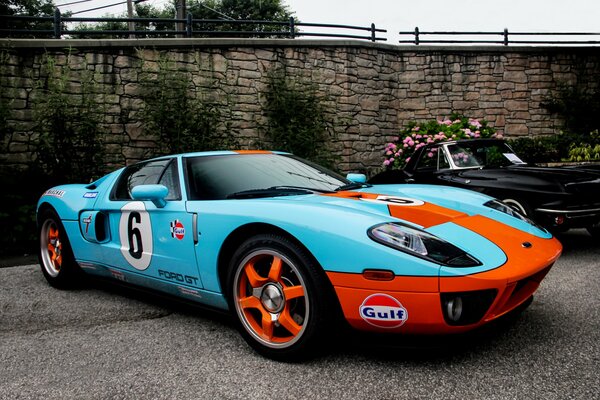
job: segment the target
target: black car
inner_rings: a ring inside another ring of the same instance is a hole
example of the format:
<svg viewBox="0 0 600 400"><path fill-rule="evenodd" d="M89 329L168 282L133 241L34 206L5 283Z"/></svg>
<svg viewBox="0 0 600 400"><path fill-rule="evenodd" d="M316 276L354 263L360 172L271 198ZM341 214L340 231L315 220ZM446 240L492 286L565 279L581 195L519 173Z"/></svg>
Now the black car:
<svg viewBox="0 0 600 400"><path fill-rule="evenodd" d="M555 231L562 231L572 228L587 228L592 235L600 237L600 169L598 165L570 167L541 167L529 165L521 160L507 143L498 139L472 139L429 144L417 150L403 170L387 170L370 178L369 183L375 184L398 183L417 183L456 186L481 192L501 200L548 229Z"/></svg>

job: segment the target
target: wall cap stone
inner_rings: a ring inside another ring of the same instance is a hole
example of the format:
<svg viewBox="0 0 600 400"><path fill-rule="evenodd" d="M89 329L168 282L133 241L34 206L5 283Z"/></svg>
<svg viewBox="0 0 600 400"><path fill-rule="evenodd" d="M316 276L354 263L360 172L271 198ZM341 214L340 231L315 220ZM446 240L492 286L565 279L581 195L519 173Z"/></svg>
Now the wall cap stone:
<svg viewBox="0 0 600 400"><path fill-rule="evenodd" d="M251 47L255 48L292 47L336 47L376 49L382 51L402 53L408 52L429 53L453 53L458 52L491 53L600 53L600 46L502 46L498 45L480 46L468 46L412 45L399 45L361 40L294 39L265 39L257 38L253 39L237 38L161 38L139 39L24 39L0 38L0 48L33 48L58 49L75 48L79 49L116 48L194 48Z"/></svg>

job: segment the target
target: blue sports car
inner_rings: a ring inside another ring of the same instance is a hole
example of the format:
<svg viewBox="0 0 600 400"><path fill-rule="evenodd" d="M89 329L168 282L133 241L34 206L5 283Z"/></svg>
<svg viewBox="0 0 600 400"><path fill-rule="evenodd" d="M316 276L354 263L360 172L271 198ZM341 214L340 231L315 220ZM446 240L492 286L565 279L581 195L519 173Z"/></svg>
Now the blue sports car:
<svg viewBox="0 0 600 400"><path fill-rule="evenodd" d="M245 340L261 354L277 359L296 359L312 354L325 343L333 324L346 323L355 329L379 332L428 334L462 332L479 327L526 304L560 254L561 246L552 235L498 200L478 193L457 188L423 185L367 185L364 176L349 174L348 179L289 154L259 151L223 151L166 156L128 166L88 184L64 185L47 190L39 200L37 214L39 230L41 271L52 286L65 289L78 284L84 273L116 279L133 285L142 286L232 313Z"/></svg>

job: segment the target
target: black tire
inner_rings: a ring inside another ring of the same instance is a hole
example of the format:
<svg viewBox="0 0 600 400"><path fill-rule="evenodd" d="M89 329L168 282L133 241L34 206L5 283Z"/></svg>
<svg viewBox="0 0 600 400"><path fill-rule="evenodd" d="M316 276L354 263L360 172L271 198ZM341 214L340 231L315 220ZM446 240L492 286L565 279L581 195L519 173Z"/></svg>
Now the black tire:
<svg viewBox="0 0 600 400"><path fill-rule="evenodd" d="M262 355L275 360L293 362L313 357L326 342L326 336L333 320L332 288L328 282L324 272L302 248L283 236L274 234L261 234L246 240L235 252L230 262L227 283L227 291L230 308L237 320L240 333L249 345Z"/></svg>
<svg viewBox="0 0 600 400"><path fill-rule="evenodd" d="M81 282L83 274L76 262L65 230L56 212L52 209L44 209L38 217L38 227L39 249L38 255L42 273L50 285L59 289L70 289L78 286Z"/></svg>

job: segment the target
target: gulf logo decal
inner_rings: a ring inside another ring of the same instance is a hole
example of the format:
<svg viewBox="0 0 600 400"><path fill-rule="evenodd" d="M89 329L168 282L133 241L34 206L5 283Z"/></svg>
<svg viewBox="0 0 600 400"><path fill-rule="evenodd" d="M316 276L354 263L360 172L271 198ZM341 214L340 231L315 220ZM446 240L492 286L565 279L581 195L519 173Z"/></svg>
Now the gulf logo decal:
<svg viewBox="0 0 600 400"><path fill-rule="evenodd" d="M171 236L174 238L178 238L176 239L181 240L183 239L185 234L185 230L184 226L181 221L177 220L175 220L170 223L170 228Z"/></svg>
<svg viewBox="0 0 600 400"><path fill-rule="evenodd" d="M368 323L371 325L382 328L396 328L402 326L408 319L408 312L397 299L386 294L378 293L369 296L364 300L359 309L360 316Z"/></svg>

